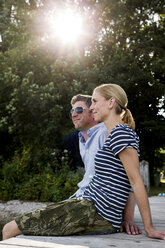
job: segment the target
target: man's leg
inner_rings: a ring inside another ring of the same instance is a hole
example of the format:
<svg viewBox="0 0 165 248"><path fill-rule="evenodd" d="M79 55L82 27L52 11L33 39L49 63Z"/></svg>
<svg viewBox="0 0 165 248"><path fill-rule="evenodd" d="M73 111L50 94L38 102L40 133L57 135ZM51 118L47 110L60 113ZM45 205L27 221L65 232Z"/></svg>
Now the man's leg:
<svg viewBox="0 0 165 248"><path fill-rule="evenodd" d="M12 237L14 237L18 235L22 234L22 233L19 229L14 219L13 221L12 221L8 223L4 226L2 231L3 239L3 240L8 239Z"/></svg>

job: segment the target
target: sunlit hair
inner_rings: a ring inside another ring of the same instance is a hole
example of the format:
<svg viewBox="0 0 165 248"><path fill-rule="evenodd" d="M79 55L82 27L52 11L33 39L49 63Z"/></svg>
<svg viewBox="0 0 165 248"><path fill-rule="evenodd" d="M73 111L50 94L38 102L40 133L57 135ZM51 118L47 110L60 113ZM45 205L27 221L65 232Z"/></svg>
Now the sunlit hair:
<svg viewBox="0 0 165 248"><path fill-rule="evenodd" d="M107 100L108 100L112 97L114 97L116 102L116 104L115 108L116 114L120 114L122 118L123 123L127 124L128 126L134 130L135 128L135 123L132 115L130 110L127 107L128 103L128 99L126 94L122 87L116 84L104 84L95 88L94 91L97 91L101 95Z"/></svg>
<svg viewBox="0 0 165 248"><path fill-rule="evenodd" d="M73 96L71 100L71 105L74 105L77 101L81 101L85 102L86 105L89 109L92 103L92 96L88 95L79 94L74 96Z"/></svg>

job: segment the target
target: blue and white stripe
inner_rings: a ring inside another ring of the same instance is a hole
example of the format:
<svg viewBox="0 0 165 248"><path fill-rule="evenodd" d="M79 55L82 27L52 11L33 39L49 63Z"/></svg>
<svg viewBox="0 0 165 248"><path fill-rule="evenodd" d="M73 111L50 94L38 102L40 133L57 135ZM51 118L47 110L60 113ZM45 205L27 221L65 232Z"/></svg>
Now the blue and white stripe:
<svg viewBox="0 0 165 248"><path fill-rule="evenodd" d="M132 148L137 149L139 154L139 138L135 132L126 125L122 124L123 125L119 124L112 130L109 136L105 142L102 148L97 151L95 158L95 174L91 182L86 189L84 193L83 198L93 201L96 207L98 212L102 217L106 219L118 230L120 226L122 219L122 214L127 200L130 192L131 188L129 181L124 168L118 156L119 153L126 148Z"/></svg>

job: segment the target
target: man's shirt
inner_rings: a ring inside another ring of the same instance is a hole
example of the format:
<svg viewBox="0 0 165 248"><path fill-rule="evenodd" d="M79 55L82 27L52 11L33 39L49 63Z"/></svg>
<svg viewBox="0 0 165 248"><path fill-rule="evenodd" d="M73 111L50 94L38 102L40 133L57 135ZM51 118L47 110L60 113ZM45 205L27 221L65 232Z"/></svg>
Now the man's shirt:
<svg viewBox="0 0 165 248"><path fill-rule="evenodd" d="M87 132L88 138L87 142L82 135L80 130L79 135L79 146L80 152L84 165L85 173L83 179L78 184L79 189L69 198L80 197L81 197L84 192L86 187L89 183L93 177L95 173L95 163L94 161L95 155L98 149L102 147L105 141L107 133L107 130L104 124L105 123L99 123L88 130Z"/></svg>

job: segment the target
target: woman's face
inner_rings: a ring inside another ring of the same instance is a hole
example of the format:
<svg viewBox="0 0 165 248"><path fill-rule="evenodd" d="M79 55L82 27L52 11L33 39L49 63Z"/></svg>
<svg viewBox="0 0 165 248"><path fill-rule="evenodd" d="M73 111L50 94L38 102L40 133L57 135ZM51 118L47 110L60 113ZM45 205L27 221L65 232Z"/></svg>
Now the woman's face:
<svg viewBox="0 0 165 248"><path fill-rule="evenodd" d="M92 104L90 108L92 110L95 121L100 122L104 121L109 113L109 109L108 107L109 101L107 100L101 95L96 91L94 91L92 97Z"/></svg>

